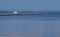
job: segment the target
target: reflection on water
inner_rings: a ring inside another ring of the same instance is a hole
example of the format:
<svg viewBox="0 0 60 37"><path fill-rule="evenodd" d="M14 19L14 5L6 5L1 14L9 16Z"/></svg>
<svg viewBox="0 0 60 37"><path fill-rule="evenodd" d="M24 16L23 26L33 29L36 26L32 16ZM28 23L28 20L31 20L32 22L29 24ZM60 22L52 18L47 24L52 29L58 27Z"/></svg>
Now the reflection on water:
<svg viewBox="0 0 60 37"><path fill-rule="evenodd" d="M60 18L58 17L49 17L47 16L46 18L41 16L42 17L30 16L0 16L0 36L3 37L60 37ZM55 20L54 21L54 19L55 19Z"/></svg>

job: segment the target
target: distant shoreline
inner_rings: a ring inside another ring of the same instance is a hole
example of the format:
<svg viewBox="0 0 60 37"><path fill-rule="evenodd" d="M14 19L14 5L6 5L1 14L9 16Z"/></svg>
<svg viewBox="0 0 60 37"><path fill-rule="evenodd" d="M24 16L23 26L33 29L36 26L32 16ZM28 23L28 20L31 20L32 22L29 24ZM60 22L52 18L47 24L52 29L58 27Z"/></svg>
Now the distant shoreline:
<svg viewBox="0 0 60 37"><path fill-rule="evenodd" d="M0 16L22 16L33 15L41 15L39 14L0 14Z"/></svg>

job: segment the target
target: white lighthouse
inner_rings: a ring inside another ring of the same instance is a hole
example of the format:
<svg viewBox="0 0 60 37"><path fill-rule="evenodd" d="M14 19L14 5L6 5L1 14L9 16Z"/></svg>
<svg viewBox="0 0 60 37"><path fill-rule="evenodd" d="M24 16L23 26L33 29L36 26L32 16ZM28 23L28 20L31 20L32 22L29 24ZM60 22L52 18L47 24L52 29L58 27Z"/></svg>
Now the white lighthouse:
<svg viewBox="0 0 60 37"><path fill-rule="evenodd" d="M13 14L18 14L18 12L17 11L13 11Z"/></svg>

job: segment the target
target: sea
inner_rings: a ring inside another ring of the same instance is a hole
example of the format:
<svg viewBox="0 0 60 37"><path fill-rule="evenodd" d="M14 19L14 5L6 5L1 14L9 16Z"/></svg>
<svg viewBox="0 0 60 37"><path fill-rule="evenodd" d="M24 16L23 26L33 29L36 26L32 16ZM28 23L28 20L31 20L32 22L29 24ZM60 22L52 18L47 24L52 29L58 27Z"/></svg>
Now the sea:
<svg viewBox="0 0 60 37"><path fill-rule="evenodd" d="M29 15L27 16L0 16L0 37L60 37L60 15Z"/></svg>

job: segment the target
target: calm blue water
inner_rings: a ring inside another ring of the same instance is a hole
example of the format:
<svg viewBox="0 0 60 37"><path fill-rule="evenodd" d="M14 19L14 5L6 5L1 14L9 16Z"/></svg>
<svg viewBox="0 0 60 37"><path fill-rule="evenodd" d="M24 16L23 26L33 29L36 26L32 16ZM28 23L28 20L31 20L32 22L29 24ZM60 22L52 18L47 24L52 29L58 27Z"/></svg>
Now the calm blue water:
<svg viewBox="0 0 60 37"><path fill-rule="evenodd" d="M35 16L0 16L0 36L3 37L60 37L60 16L58 16L60 15L54 16L48 15L50 16L46 15L40 15L42 16L37 15Z"/></svg>

